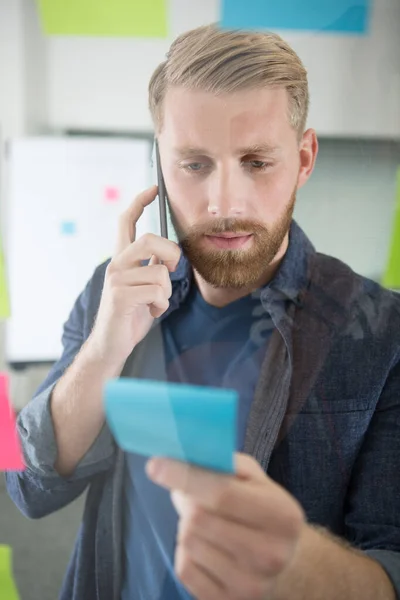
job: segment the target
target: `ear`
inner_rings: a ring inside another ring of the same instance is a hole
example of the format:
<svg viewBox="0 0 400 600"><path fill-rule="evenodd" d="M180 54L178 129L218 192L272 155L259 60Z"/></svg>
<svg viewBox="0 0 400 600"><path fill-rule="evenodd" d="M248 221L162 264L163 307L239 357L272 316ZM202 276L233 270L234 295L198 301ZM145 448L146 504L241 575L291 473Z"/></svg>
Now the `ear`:
<svg viewBox="0 0 400 600"><path fill-rule="evenodd" d="M305 184L313 172L318 152L318 142L316 133L314 129L308 129L303 135L302 139L299 146L300 166L298 180L298 189Z"/></svg>

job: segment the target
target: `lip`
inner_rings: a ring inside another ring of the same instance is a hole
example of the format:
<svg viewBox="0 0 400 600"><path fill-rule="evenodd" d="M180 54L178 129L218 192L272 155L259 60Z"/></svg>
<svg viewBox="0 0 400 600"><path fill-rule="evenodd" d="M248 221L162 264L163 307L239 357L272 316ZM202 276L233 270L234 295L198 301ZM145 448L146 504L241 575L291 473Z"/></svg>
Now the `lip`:
<svg viewBox="0 0 400 600"><path fill-rule="evenodd" d="M247 246L252 239L253 235L248 233L244 234L227 234L204 236L208 243L215 247L222 249L243 249L243 247Z"/></svg>
<svg viewBox="0 0 400 600"><path fill-rule="evenodd" d="M229 239L236 238L247 237L253 234L251 234L243 232L235 233L231 233L227 232L227 233L216 234L208 236L209 237L225 238Z"/></svg>

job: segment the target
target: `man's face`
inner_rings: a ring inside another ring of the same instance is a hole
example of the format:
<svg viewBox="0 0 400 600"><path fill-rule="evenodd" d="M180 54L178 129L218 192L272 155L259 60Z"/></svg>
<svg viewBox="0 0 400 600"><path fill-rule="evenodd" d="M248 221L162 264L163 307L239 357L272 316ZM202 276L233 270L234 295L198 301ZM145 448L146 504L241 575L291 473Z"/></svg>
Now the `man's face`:
<svg viewBox="0 0 400 600"><path fill-rule="evenodd" d="M162 167L169 198L173 223L184 251L192 265L204 280L213 286L223 288L243 288L253 285L259 281L287 239L298 187L304 183L306 176L301 176L301 154L296 133L290 125L288 117L288 96L284 89L247 90L218 96L202 91L171 88L166 95L163 110L163 126L159 138Z"/></svg>

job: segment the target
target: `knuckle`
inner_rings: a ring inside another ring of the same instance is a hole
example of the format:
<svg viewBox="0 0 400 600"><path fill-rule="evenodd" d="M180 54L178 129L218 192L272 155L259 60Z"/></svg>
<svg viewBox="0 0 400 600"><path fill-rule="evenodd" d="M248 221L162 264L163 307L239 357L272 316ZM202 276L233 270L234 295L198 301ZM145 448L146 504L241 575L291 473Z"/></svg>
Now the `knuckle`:
<svg viewBox="0 0 400 600"><path fill-rule="evenodd" d="M140 237L138 241L139 241L142 246L145 250L150 250L154 245L154 241L157 236L155 236L155 234L147 232Z"/></svg>
<svg viewBox="0 0 400 600"><path fill-rule="evenodd" d="M160 264L158 265L154 265L154 269L155 268L157 272L158 278L161 284L166 285L164 284L169 284L170 281L168 269L165 265Z"/></svg>
<svg viewBox="0 0 400 600"><path fill-rule="evenodd" d="M264 600L266 595L266 586L263 584L262 580L253 576L240 574L235 574L230 583L230 597L233 600L241 600L244 598L247 600Z"/></svg>
<svg viewBox="0 0 400 600"><path fill-rule="evenodd" d="M127 212L126 210L122 212L121 212L118 217L118 222L120 225L124 224L127 218Z"/></svg>
<svg viewBox="0 0 400 600"><path fill-rule="evenodd" d="M284 545L280 545L274 544L274 548L269 551L265 549L259 553L259 563L258 567L265 570L267 564L269 573L274 575L278 574L286 567L289 557L289 551ZM263 563L261 565L261 557L264 557Z"/></svg>
<svg viewBox="0 0 400 600"><path fill-rule="evenodd" d="M246 597L250 600L264 600L266 591L265 586L260 579L254 579L248 582L246 593Z"/></svg>
<svg viewBox="0 0 400 600"><path fill-rule="evenodd" d="M118 270L114 268L108 272L107 277L108 283L111 288L117 287L119 283L120 275Z"/></svg>
<svg viewBox="0 0 400 600"><path fill-rule="evenodd" d="M224 482L216 493L214 498L213 505L214 510L218 511L228 506L232 503L233 494L231 484Z"/></svg>
<svg viewBox="0 0 400 600"><path fill-rule="evenodd" d="M190 528L188 528L189 532L196 530L200 530L204 528L206 521L206 514L204 510L199 506L195 506L192 511L190 518Z"/></svg>
<svg viewBox="0 0 400 600"><path fill-rule="evenodd" d="M183 583L187 584L191 582L193 577L194 566L189 557L186 555L182 557L182 558L176 568L176 573L178 577Z"/></svg>
<svg viewBox="0 0 400 600"><path fill-rule="evenodd" d="M108 277L108 278L114 274L118 271L118 269L114 261L115 260L111 260L106 269L106 274Z"/></svg>
<svg viewBox="0 0 400 600"><path fill-rule="evenodd" d="M165 304L166 298L165 299L165 294L162 288L158 285L156 285L154 291L154 295L156 303Z"/></svg>
<svg viewBox="0 0 400 600"><path fill-rule="evenodd" d="M194 538L194 532L190 525L183 529L179 538L179 544L180 544L182 548L189 549Z"/></svg>
<svg viewBox="0 0 400 600"><path fill-rule="evenodd" d="M305 520L305 514L303 509L298 503L297 506L293 507L287 516L286 523L288 530L288 534L296 538L300 533L304 524Z"/></svg>
<svg viewBox="0 0 400 600"><path fill-rule="evenodd" d="M129 212L130 211L126 210L121 213L120 214L118 218L118 225L119 229L123 229L126 227L126 223L130 221L130 217Z"/></svg>
<svg viewBox="0 0 400 600"><path fill-rule="evenodd" d="M124 299L124 294L123 294L121 289L116 287L114 287L110 295L110 303L112 308L117 311L120 310L123 305Z"/></svg>

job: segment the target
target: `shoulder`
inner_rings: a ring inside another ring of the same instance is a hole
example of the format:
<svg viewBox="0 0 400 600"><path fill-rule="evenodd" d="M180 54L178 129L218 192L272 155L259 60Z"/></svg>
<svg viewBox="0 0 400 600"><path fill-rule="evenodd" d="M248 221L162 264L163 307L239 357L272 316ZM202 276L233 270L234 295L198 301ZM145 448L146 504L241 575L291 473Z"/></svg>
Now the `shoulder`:
<svg viewBox="0 0 400 600"><path fill-rule="evenodd" d="M361 275L352 270L350 266L338 259L321 253L315 253L314 264L311 274L311 284L314 286L321 286L335 298L344 302L347 298L348 303L356 301L361 301L368 298L374 301L378 307L392 307L395 312L398 312L400 318L400 294L394 291L385 288L377 282Z"/></svg>
<svg viewBox="0 0 400 600"><path fill-rule="evenodd" d="M317 313L334 316L345 326L356 321L361 323L363 330L369 330L372 334L390 336L393 340L397 338L400 346L400 294L384 288L378 283L355 272L345 263L335 258L319 253L315 253L310 270L309 286L306 295L309 303Z"/></svg>

